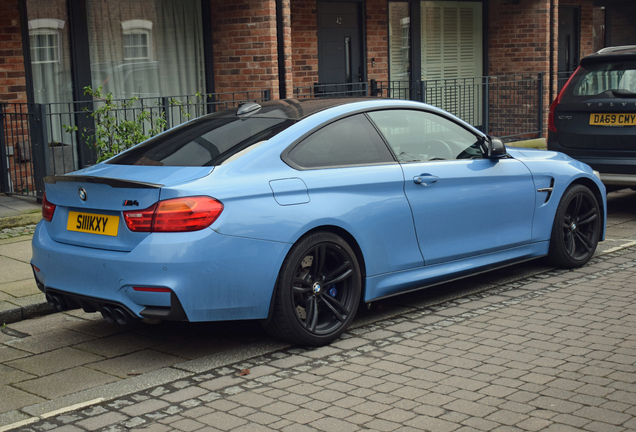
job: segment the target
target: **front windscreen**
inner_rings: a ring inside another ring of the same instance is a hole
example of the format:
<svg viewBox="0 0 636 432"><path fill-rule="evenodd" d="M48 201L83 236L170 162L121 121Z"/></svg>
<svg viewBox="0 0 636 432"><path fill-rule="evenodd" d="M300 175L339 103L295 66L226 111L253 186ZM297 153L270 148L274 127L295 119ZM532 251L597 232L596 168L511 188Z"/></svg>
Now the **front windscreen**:
<svg viewBox="0 0 636 432"><path fill-rule="evenodd" d="M247 153L250 149L274 136L293 124L294 120L252 117L245 118L224 116L207 119L200 119L150 139L111 159L106 163L124 165L185 166L214 166L219 165L230 158Z"/></svg>
<svg viewBox="0 0 636 432"><path fill-rule="evenodd" d="M627 95L632 94L636 95L636 62L632 61L623 61L619 62L614 62L591 64L581 68L574 81L573 96L594 96L609 91L613 91L620 95L624 94Z"/></svg>

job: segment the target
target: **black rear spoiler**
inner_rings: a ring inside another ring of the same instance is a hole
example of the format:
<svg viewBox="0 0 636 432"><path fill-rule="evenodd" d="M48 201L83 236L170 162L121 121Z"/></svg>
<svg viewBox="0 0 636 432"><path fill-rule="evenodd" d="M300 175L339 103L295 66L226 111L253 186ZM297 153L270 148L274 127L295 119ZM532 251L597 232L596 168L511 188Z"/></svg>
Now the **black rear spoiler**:
<svg viewBox="0 0 636 432"><path fill-rule="evenodd" d="M117 179L112 178L91 176L73 175L56 175L52 176L46 176L43 181L48 184L54 184L58 182L74 182L83 183L104 184L116 188L152 189L162 188L164 185L131 180Z"/></svg>

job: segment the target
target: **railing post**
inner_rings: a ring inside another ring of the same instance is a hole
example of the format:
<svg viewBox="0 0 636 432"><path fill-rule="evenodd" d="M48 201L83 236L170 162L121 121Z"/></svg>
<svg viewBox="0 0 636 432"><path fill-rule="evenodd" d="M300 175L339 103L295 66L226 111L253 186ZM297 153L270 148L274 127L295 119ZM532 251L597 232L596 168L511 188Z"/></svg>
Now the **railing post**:
<svg viewBox="0 0 636 432"><path fill-rule="evenodd" d="M419 81L419 86L420 98L418 99L414 99L414 100L426 103L426 98L427 84L425 80L421 80L423 81Z"/></svg>
<svg viewBox="0 0 636 432"><path fill-rule="evenodd" d="M83 168L95 163L97 159L97 153L94 147L89 144L89 140L94 136L95 130L95 122L89 113L93 111L93 101L77 101L73 103L75 118L77 145L78 168ZM85 112L84 108L88 108Z"/></svg>
<svg viewBox="0 0 636 432"><path fill-rule="evenodd" d="M264 92L264 101L270 101L271 99L271 89L265 89Z"/></svg>
<svg viewBox="0 0 636 432"><path fill-rule="evenodd" d="M543 94L544 76L544 72L540 72L538 78L538 104L537 102L538 108L538 124L539 138L543 137Z"/></svg>
<svg viewBox="0 0 636 432"><path fill-rule="evenodd" d="M372 96L376 96L378 95L378 91L377 82L375 79L371 79L370 82L370 95Z"/></svg>
<svg viewBox="0 0 636 432"><path fill-rule="evenodd" d="M162 101L161 105L162 113L166 122L163 130L167 130L171 128L171 117L169 99L168 97L162 97L161 99Z"/></svg>
<svg viewBox="0 0 636 432"><path fill-rule="evenodd" d="M489 109L490 96L489 89L489 78L487 77L483 77L484 81L484 87L483 85L484 90L483 105L483 123L482 121L483 128L482 132L489 135L489 127L490 121L489 123L490 117L489 119L490 114Z"/></svg>
<svg viewBox="0 0 636 432"><path fill-rule="evenodd" d="M9 170L6 152L6 145L4 125L4 121L5 115L4 113L6 104L0 104L0 175L0 192L5 193L11 193L9 186L10 185Z"/></svg>
<svg viewBox="0 0 636 432"><path fill-rule="evenodd" d="M42 104L32 104L33 112L28 114L33 117L33 122L31 122L31 138L33 157L33 175L35 183L36 195L40 199L45 191L44 178L47 174L48 167L52 165L49 161L50 157L49 152L47 152L48 140L47 134L46 105Z"/></svg>

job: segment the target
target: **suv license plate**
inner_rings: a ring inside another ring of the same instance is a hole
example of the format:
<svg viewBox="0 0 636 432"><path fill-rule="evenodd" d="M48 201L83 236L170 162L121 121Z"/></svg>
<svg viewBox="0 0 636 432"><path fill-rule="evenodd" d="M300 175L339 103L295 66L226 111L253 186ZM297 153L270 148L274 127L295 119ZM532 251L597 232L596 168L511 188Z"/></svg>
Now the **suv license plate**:
<svg viewBox="0 0 636 432"><path fill-rule="evenodd" d="M632 126L636 125L636 114L596 114L592 113L594 114L590 114L590 119L589 124L599 126Z"/></svg>
<svg viewBox="0 0 636 432"><path fill-rule="evenodd" d="M119 220L118 216L95 214L69 211L69 214L67 224L67 230L101 235L113 236L117 236L118 232Z"/></svg>

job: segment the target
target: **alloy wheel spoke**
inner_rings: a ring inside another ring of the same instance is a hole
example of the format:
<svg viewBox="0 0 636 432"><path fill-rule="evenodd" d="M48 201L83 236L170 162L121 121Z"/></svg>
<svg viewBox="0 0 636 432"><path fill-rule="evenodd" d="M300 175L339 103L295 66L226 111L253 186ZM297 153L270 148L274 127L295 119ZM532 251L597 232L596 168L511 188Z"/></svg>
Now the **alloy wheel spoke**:
<svg viewBox="0 0 636 432"><path fill-rule="evenodd" d="M307 299L306 306L306 312L307 310L305 321L305 326L310 332L314 332L316 328L318 317L317 300L315 296L311 296Z"/></svg>
<svg viewBox="0 0 636 432"><path fill-rule="evenodd" d="M313 259L311 267L311 273L313 277L315 281L321 273L323 269L325 260L326 252L326 244L318 244L313 250Z"/></svg>
<svg viewBox="0 0 636 432"><path fill-rule="evenodd" d="M574 237L571 233L567 233L566 236L566 247L568 252L570 256L574 256L574 255L576 248Z"/></svg>
<svg viewBox="0 0 636 432"><path fill-rule="evenodd" d="M575 207L573 212L574 218L579 213L583 200L583 195L581 194L577 194L575 197Z"/></svg>
<svg viewBox="0 0 636 432"><path fill-rule="evenodd" d="M580 219L578 223L579 226L587 224L592 222L597 219L598 215L598 214L595 208L592 208L591 210L584 215L580 217Z"/></svg>
<svg viewBox="0 0 636 432"><path fill-rule="evenodd" d="M340 322L344 322L347 318L349 311L336 299L325 294L322 298L327 307L331 310L333 314Z"/></svg>
<svg viewBox="0 0 636 432"><path fill-rule="evenodd" d="M326 276L325 275L325 280L324 284L329 284L336 283L340 282L345 279L351 275L353 271L351 263L347 260L346 262Z"/></svg>
<svg viewBox="0 0 636 432"><path fill-rule="evenodd" d="M292 286L292 290L294 294L306 294L311 292L312 290L312 288L308 286L297 286L295 282Z"/></svg>
<svg viewBox="0 0 636 432"><path fill-rule="evenodd" d="M591 241L586 237L579 232L575 232L575 236L579 239L581 243L588 253L591 251Z"/></svg>

